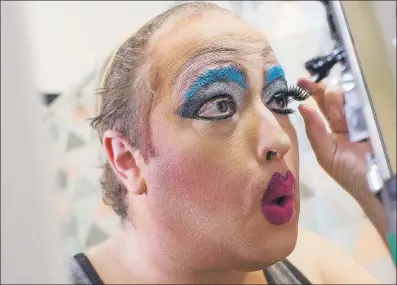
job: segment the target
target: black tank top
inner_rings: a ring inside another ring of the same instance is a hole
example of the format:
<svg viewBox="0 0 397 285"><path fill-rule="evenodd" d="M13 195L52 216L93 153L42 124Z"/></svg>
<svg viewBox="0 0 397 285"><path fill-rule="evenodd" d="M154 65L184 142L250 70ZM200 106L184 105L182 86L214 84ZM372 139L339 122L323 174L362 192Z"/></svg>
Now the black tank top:
<svg viewBox="0 0 397 285"><path fill-rule="evenodd" d="M269 284L311 284L302 273L287 260L286 259L275 264L264 270L264 274ZM84 253L77 254L71 259L70 264L71 276L73 284L81 284L100 285L104 285L104 283L101 279L89 260Z"/></svg>

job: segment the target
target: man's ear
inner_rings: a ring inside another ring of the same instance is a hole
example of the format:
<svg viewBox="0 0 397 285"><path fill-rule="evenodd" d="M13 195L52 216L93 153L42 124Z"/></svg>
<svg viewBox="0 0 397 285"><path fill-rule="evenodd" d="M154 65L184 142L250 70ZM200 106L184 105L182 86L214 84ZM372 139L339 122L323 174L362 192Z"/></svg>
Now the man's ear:
<svg viewBox="0 0 397 285"><path fill-rule="evenodd" d="M108 161L119 180L125 185L128 191L136 195L141 195L146 193L146 185L140 167L142 166L141 157L138 150L134 149L123 135L117 132L108 129L103 135L103 145Z"/></svg>

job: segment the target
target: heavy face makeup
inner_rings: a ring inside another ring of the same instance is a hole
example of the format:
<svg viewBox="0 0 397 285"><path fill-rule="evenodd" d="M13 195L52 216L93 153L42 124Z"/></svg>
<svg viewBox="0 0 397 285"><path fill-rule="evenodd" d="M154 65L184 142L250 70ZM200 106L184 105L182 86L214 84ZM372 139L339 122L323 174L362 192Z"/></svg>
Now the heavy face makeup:
<svg viewBox="0 0 397 285"><path fill-rule="evenodd" d="M263 35L234 16L227 13L211 11L188 23L181 21L167 23L151 43L151 52L157 88L158 99L150 118L153 145L157 154L142 170L147 189L147 195L132 206L136 226L144 232L151 250L162 252L170 262L177 262L183 269L211 270L230 269L259 270L287 256L295 246L297 231L297 216L299 212L298 183L294 185L293 215L286 222L276 226L268 221L261 212L261 200L274 173L285 175L289 172L296 178L298 177L298 162L296 134L285 113L287 109L286 101L277 95L288 89L282 69L277 62L266 39ZM174 28L178 31L177 36L171 36ZM268 158L269 150L277 154Z"/></svg>
<svg viewBox="0 0 397 285"><path fill-rule="evenodd" d="M214 120L224 120L230 118L244 102L245 94L247 90L247 84L244 73L236 67L230 66L222 66L211 69L205 71L196 78L193 83L184 94L184 102L177 113L183 118L191 119ZM283 100L279 96L277 101L274 96L282 94L288 90L286 81L283 69L278 65L266 67L262 97L262 101L272 111L279 114L284 114L290 112Z"/></svg>

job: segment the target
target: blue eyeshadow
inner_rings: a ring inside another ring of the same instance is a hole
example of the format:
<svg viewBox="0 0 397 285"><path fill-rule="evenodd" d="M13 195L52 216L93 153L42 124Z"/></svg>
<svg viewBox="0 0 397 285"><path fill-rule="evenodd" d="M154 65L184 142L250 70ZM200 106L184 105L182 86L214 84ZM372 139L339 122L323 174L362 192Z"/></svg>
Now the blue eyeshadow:
<svg viewBox="0 0 397 285"><path fill-rule="evenodd" d="M216 82L233 82L237 83L244 88L248 88L246 83L244 74L240 70L236 68L231 66L226 67L221 67L213 69L208 70L201 74L190 87L185 94L185 98L188 99L196 93L202 88L209 84Z"/></svg>
<svg viewBox="0 0 397 285"><path fill-rule="evenodd" d="M278 78L282 78L285 79L285 74L281 66L277 65L269 67L266 68L265 85L270 83L276 79Z"/></svg>

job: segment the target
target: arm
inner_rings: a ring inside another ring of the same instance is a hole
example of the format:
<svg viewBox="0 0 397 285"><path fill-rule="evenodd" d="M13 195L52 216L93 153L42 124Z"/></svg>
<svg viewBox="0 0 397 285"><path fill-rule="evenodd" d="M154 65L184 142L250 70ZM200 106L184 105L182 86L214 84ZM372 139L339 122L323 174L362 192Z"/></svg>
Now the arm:
<svg viewBox="0 0 397 285"><path fill-rule="evenodd" d="M388 226L386 213L381 203L377 197L372 195L368 189L363 185L363 189L356 194L354 198L360 206L365 214L373 225L382 239L386 247L388 247L387 235L388 231Z"/></svg>
<svg viewBox="0 0 397 285"><path fill-rule="evenodd" d="M326 284L381 284L378 280L368 273L363 266L358 263L352 256L336 245L321 236L311 232L303 230L300 230L298 243L296 249L290 257L292 262L298 265L302 264L301 260L310 258L310 263L313 267L315 266L319 276L321 276L321 283Z"/></svg>
<svg viewBox="0 0 397 285"><path fill-rule="evenodd" d="M325 284L379 284L381 283L368 273L352 256L345 252L340 248L323 238L319 237L318 242L320 248L322 248L322 254L327 257L320 260L320 270L324 278Z"/></svg>

